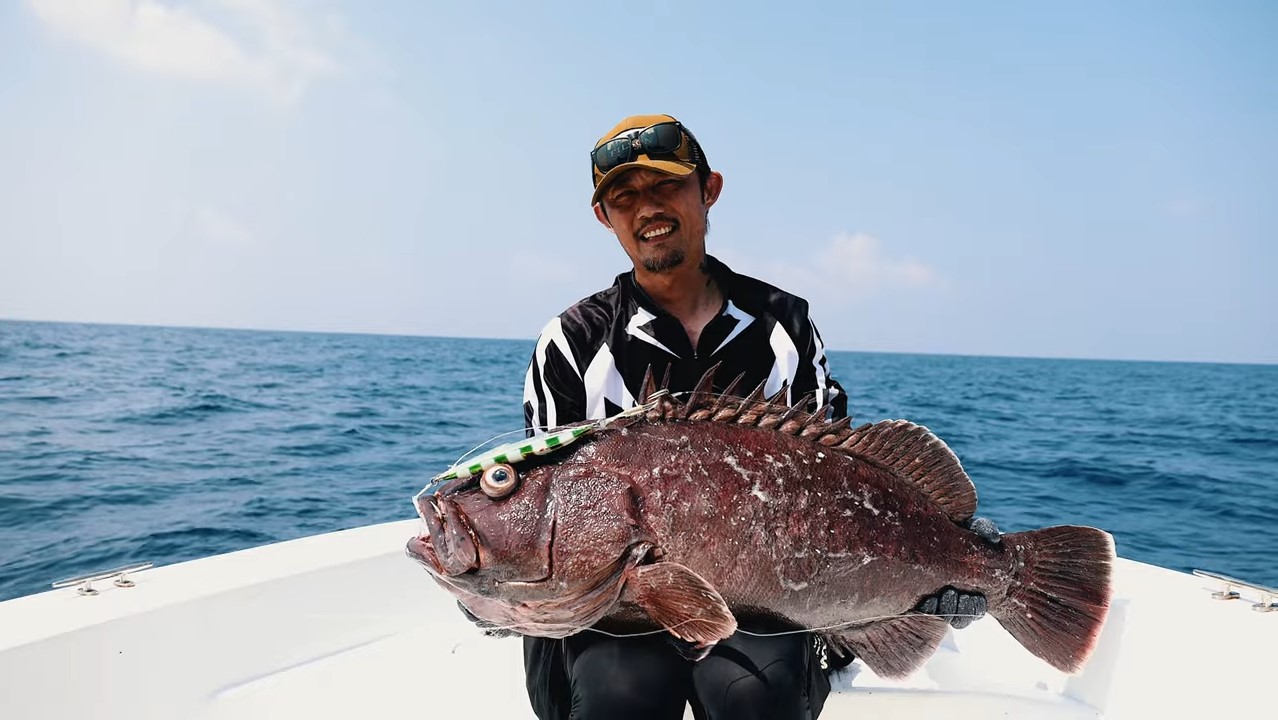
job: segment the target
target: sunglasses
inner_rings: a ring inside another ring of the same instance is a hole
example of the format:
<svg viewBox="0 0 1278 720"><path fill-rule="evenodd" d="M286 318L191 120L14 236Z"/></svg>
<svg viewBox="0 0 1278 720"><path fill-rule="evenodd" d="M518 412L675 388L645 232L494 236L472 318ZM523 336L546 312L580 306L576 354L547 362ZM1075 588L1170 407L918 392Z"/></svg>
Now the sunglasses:
<svg viewBox="0 0 1278 720"><path fill-rule="evenodd" d="M593 150L591 154L593 164L601 173L605 173L618 166L634 160L638 155L673 154L682 147L686 132L680 123L671 121L655 124L634 134L609 140Z"/></svg>

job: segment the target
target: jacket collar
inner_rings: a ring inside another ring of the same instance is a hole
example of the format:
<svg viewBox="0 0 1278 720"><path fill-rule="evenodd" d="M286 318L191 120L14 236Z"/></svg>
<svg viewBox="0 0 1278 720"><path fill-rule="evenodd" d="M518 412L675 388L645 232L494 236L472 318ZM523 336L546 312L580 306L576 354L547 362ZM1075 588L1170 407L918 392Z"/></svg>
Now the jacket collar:
<svg viewBox="0 0 1278 720"><path fill-rule="evenodd" d="M671 316L666 310L648 295L635 278L634 270L617 275L615 284L623 293L626 299L634 303L655 316ZM715 280L724 296L724 301L720 314L727 308L737 286L736 275L728 266L707 253L706 257L706 272Z"/></svg>

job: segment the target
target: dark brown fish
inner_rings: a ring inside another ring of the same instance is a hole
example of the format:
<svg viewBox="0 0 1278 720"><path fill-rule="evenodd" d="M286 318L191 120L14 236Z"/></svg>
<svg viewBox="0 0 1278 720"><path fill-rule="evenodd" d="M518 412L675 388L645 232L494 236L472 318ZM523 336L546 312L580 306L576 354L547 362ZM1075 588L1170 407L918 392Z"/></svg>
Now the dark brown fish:
<svg viewBox="0 0 1278 720"><path fill-rule="evenodd" d="M855 654L883 677L905 676L933 655L946 629L945 619L913 611L922 599L949 587L986 596L990 613L1029 651L1065 672L1077 671L1089 656L1108 611L1113 543L1107 532L1069 525L1004 535L994 544L965 527L977 507L976 491L952 451L926 428L900 420L851 427L847 420L827 424L802 401L790 407L757 391L746 399L712 392L712 370L684 401L658 391L648 379L637 411L551 435L547 440L502 448L438 478L415 501L428 532L408 542L408 552L482 622L528 635L563 637L593 626L618 632L660 628L705 649L735 632L738 617L761 616L820 632L837 652Z"/></svg>

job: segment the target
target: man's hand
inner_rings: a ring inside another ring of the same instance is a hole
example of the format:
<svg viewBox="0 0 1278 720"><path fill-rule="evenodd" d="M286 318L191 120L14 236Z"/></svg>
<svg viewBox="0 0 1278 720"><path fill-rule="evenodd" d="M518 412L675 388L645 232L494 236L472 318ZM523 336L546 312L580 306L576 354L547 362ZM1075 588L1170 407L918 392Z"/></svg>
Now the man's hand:
<svg viewBox="0 0 1278 720"><path fill-rule="evenodd" d="M1001 544L1001 534L997 526L992 520L982 517L972 517L966 524L967 529L973 531L992 544L997 545Z"/></svg>
<svg viewBox="0 0 1278 720"><path fill-rule="evenodd" d="M500 638L513 636L519 634L512 630L501 628L497 628L491 623L476 616L458 600L457 605L466 618L483 630L483 634L487 636Z"/></svg>
<svg viewBox="0 0 1278 720"><path fill-rule="evenodd" d="M987 613L987 601L981 593L959 591L953 588L946 588L935 595L924 598L914 609L918 612L944 617L954 629L963 629ZM992 545L1001 545L1001 534L997 526L992 520L982 517L974 517L963 524L966 528L974 532Z"/></svg>
<svg viewBox="0 0 1278 720"><path fill-rule="evenodd" d="M954 629L963 629L987 613L987 603L985 597L979 593L970 593L956 590L952 588L947 588L941 592L923 599L916 607L916 611L945 618Z"/></svg>

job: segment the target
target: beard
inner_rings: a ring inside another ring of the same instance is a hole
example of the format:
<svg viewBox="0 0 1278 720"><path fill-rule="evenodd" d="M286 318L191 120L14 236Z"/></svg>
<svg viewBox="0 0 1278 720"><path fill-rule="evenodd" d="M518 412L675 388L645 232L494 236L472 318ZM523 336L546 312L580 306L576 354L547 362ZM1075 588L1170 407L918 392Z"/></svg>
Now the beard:
<svg viewBox="0 0 1278 720"><path fill-rule="evenodd" d="M676 248L668 248L654 256L650 256L643 258L642 263L643 267L650 273L662 273L673 269L681 265L685 261L686 256L682 249Z"/></svg>

